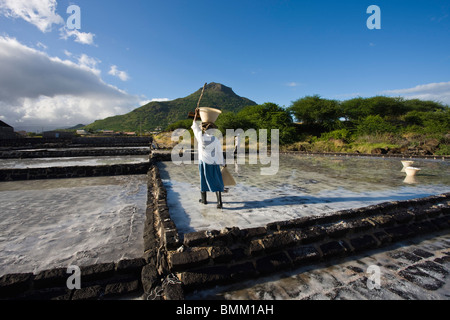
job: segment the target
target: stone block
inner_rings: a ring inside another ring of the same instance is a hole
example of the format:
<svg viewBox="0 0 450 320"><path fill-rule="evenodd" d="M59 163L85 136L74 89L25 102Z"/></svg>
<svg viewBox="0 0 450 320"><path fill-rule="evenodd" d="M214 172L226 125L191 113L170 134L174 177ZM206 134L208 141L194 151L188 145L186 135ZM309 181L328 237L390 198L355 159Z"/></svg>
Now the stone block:
<svg viewBox="0 0 450 320"><path fill-rule="evenodd" d="M297 266L305 263L309 263L320 259L320 254L314 246L300 246L298 247L292 248L287 250L287 252L294 265Z"/></svg>
<svg viewBox="0 0 450 320"><path fill-rule="evenodd" d="M369 220L369 219L364 218L362 219L358 219L351 222L352 227L352 231L353 233L357 233L373 229L374 227L374 226Z"/></svg>
<svg viewBox="0 0 450 320"><path fill-rule="evenodd" d="M72 298L72 300L97 300L103 295L104 291L103 287L99 285L95 285L95 286L88 287L77 290L74 291Z"/></svg>
<svg viewBox="0 0 450 320"><path fill-rule="evenodd" d="M202 249L193 251L176 252L169 254L169 264L172 270L177 271L196 267L208 263L209 259L209 252L205 249Z"/></svg>
<svg viewBox="0 0 450 320"><path fill-rule="evenodd" d="M143 236L144 244L144 252L151 250L155 250L154 249L159 247L159 240L156 236L153 229L148 229L144 227L144 238Z"/></svg>
<svg viewBox="0 0 450 320"><path fill-rule="evenodd" d="M236 243L236 242L240 241L242 236L241 231L238 227L236 227L228 228L228 227L221 230L220 233L214 232L216 233L212 233L213 239L215 245L224 244L224 245Z"/></svg>
<svg viewBox="0 0 450 320"><path fill-rule="evenodd" d="M292 264L289 258L285 252L281 252L262 257L256 260L255 264L257 272L262 275L276 272L287 268L291 266Z"/></svg>
<svg viewBox="0 0 450 320"><path fill-rule="evenodd" d="M438 230L438 227L437 227L432 223L428 221L418 221L420 222L416 222L409 225L407 226L416 234L424 234L436 231Z"/></svg>
<svg viewBox="0 0 450 320"><path fill-rule="evenodd" d="M350 243L356 252L359 252L370 248L374 248L377 246L377 242L375 238L370 235L362 235L364 236L355 237L349 240Z"/></svg>
<svg viewBox="0 0 450 320"><path fill-rule="evenodd" d="M236 248L231 248L232 256L231 260L238 261L239 261L248 257L247 253L246 255L246 250L242 247L234 247Z"/></svg>
<svg viewBox="0 0 450 320"><path fill-rule="evenodd" d="M383 231L376 231L378 232L374 232L373 235L379 242L380 245L386 245L391 242L392 238L390 235Z"/></svg>
<svg viewBox="0 0 450 320"><path fill-rule="evenodd" d="M142 269L146 264L145 260L142 258L138 258L134 259L128 259L120 260L116 265L116 269L119 274L126 274L131 273L136 274L140 274Z"/></svg>
<svg viewBox="0 0 450 320"><path fill-rule="evenodd" d="M210 249L210 257L212 258L215 263L224 263L228 262L233 258L233 254L231 250L227 247L213 247L211 248Z"/></svg>
<svg viewBox="0 0 450 320"><path fill-rule="evenodd" d="M417 210L409 210L408 213L412 215L416 222L417 221L421 221L427 218L428 217L426 211L427 210L419 209Z"/></svg>
<svg viewBox="0 0 450 320"><path fill-rule="evenodd" d="M125 282L113 283L106 285L104 293L104 296L107 297L117 295L127 294L130 293L135 292L141 289L140 285L138 280L132 280L134 281Z"/></svg>
<svg viewBox="0 0 450 320"><path fill-rule="evenodd" d="M0 277L0 298L8 298L23 292L30 288L33 275L32 273L24 273L22 274L8 274Z"/></svg>
<svg viewBox="0 0 450 320"><path fill-rule="evenodd" d="M344 237L347 233L351 231L352 227L351 225L344 221L340 221L342 222L335 223L324 227L324 230L327 235L328 236L332 238L339 238Z"/></svg>
<svg viewBox="0 0 450 320"><path fill-rule="evenodd" d="M224 266L208 266L210 267L205 267L194 270L187 271L180 274L180 278L187 292L188 291L198 289L202 289L216 285L224 284L229 281L230 275L228 268Z"/></svg>
<svg viewBox="0 0 450 320"><path fill-rule="evenodd" d="M425 210L425 214L430 218L434 218L438 216L442 213L443 209L444 208L438 207L435 207Z"/></svg>
<svg viewBox="0 0 450 320"><path fill-rule="evenodd" d="M179 234L178 236L178 232L175 228L175 230L165 230L163 234L163 239L165 246L167 250L173 250L177 249L180 245Z"/></svg>
<svg viewBox="0 0 450 320"><path fill-rule="evenodd" d="M164 299L167 300L178 300L176 301L184 300L184 291L181 283L174 283L164 282L162 286Z"/></svg>
<svg viewBox="0 0 450 320"><path fill-rule="evenodd" d="M252 240L249 245L248 248L248 254L252 256L257 256L263 253L264 251L264 247L262 243L262 240Z"/></svg>
<svg viewBox="0 0 450 320"><path fill-rule="evenodd" d="M252 238L265 236L267 233L267 229L264 227L257 227L253 228L250 228L241 230L241 235L243 240L247 241L252 239Z"/></svg>
<svg viewBox="0 0 450 320"><path fill-rule="evenodd" d="M81 280L82 284L85 282L90 282L94 281L103 280L114 276L115 272L115 264L113 263L103 263L99 264L87 266L84 266L80 267L81 275Z"/></svg>
<svg viewBox="0 0 450 320"><path fill-rule="evenodd" d="M404 224L410 222L414 217L413 211L407 210L401 210L393 213L392 215L395 221L400 224Z"/></svg>
<svg viewBox="0 0 450 320"><path fill-rule="evenodd" d="M55 268L57 269L46 270L42 271L35 275L33 283L35 288L39 289L43 288L56 287L66 287L66 283L69 276L71 275L67 273L67 268Z"/></svg>
<svg viewBox="0 0 450 320"><path fill-rule="evenodd" d="M429 220L440 230L446 229L450 228L450 217L447 215L440 217Z"/></svg>
<svg viewBox="0 0 450 320"><path fill-rule="evenodd" d="M346 253L347 249L338 241L331 241L320 245L320 248L322 252L323 256L323 258L328 258L333 257L342 256Z"/></svg>
<svg viewBox="0 0 450 320"><path fill-rule="evenodd" d="M404 225L400 225L402 226L393 227L385 229L386 232L391 236L393 241L396 241L405 239L410 237L414 235L414 231Z"/></svg>
<svg viewBox="0 0 450 320"><path fill-rule="evenodd" d="M384 214L382 215L373 216L368 219L376 224L376 226L384 228L385 227L392 226L395 224L395 220L393 216L389 214Z"/></svg>
<svg viewBox="0 0 450 320"><path fill-rule="evenodd" d="M313 227L304 228L298 231L297 232L297 236L301 241L301 243L305 244L309 244L315 242L323 240L326 236L327 235L323 227L321 226L311 226Z"/></svg>
<svg viewBox="0 0 450 320"><path fill-rule="evenodd" d="M302 227L311 226L315 224L317 219L317 217L311 216L304 216L306 217L302 217L290 220L273 222L266 225L267 230L276 231L286 230L291 229Z"/></svg>
<svg viewBox="0 0 450 320"><path fill-rule="evenodd" d="M255 277L257 273L255 268L252 262L249 261L241 263L235 264L229 267L229 271L232 279L235 280L242 280L251 278Z"/></svg>
<svg viewBox="0 0 450 320"><path fill-rule="evenodd" d="M158 285L160 281L156 266L152 264L147 264L147 265L143 267L141 274L141 282L145 293L148 293Z"/></svg>
<svg viewBox="0 0 450 320"><path fill-rule="evenodd" d="M190 247L192 247L200 245L204 245L208 244L209 239L210 239L205 231L197 231L199 232L195 232L184 234L184 238L183 242L185 246Z"/></svg>
<svg viewBox="0 0 450 320"><path fill-rule="evenodd" d="M66 288L60 287L54 288L47 288L29 291L25 292L25 293L17 297L18 300L34 301L55 300L70 300L72 293L66 286Z"/></svg>
<svg viewBox="0 0 450 320"><path fill-rule="evenodd" d="M450 215L450 206L448 205L444 205L441 209L443 214L446 215Z"/></svg>
<svg viewBox="0 0 450 320"><path fill-rule="evenodd" d="M276 233L266 237L262 239L262 241L264 248L267 253L273 252L281 249L289 247L293 245L298 242L300 241L296 239L296 238L294 233L286 231Z"/></svg>
<svg viewBox="0 0 450 320"><path fill-rule="evenodd" d="M168 218L170 219L171 218L168 206L158 206L158 213L160 217L165 219Z"/></svg>

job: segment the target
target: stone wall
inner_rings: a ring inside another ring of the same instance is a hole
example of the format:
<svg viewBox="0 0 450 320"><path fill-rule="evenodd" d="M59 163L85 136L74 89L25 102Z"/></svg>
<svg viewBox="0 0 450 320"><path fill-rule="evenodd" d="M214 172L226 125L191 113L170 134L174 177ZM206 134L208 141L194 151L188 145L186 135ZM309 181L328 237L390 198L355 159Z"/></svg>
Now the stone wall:
<svg viewBox="0 0 450 320"><path fill-rule="evenodd" d="M61 286L68 276L63 269L49 270L42 274L7 275L0 278L0 299L104 299L114 295L132 292L140 293L144 299L183 300L185 293L218 285L253 279L286 269L356 254L368 250L382 247L415 236L450 229L450 193L406 201L387 202L363 208L341 211L331 214L304 217L288 221L273 222L261 227L242 229L234 227L180 234L171 218L167 202L167 192L162 182L156 162L164 158L160 156L151 159L148 173L148 193L144 234L144 250L142 258L133 261L95 265L82 270L82 289L69 291ZM119 264L133 265L133 277L121 276ZM45 280L43 288L39 283L41 278L54 280Z"/></svg>
<svg viewBox="0 0 450 320"><path fill-rule="evenodd" d="M142 162L144 163L130 164L123 164L99 166L79 166L39 168L13 169L0 169L0 181L38 180L41 179L57 179L74 178L87 177L108 176L129 175L146 174L148 171L150 166L150 162Z"/></svg>
<svg viewBox="0 0 450 320"><path fill-rule="evenodd" d="M287 221L274 222L260 227L245 229L234 227L217 230L211 230L179 234L175 224L171 219L167 205L167 194L160 177L158 168L154 165L149 172L149 186L152 185L153 208L147 212L147 217L154 240L147 242L146 247L150 251L159 248L153 255L159 257L153 262L160 278L176 275L183 293L215 286L255 278L306 264L357 254L363 251L382 247L412 237L450 228L450 193L406 201L393 201L356 209L339 211L331 214L304 217ZM165 158L160 155L158 159Z"/></svg>
<svg viewBox="0 0 450 320"><path fill-rule="evenodd" d="M34 151L26 150L16 150L0 151L0 159L20 159L43 158L53 158L76 157L88 157L111 156L134 155L147 155L151 152L146 148L119 148L101 149L97 148L95 149L76 149L54 150L38 150Z"/></svg>
<svg viewBox="0 0 450 320"><path fill-rule="evenodd" d="M0 277L0 299L17 300L72 300L107 299L112 299L118 296L135 292L140 292L141 288L141 271L146 262L141 258L134 259L122 260L116 263L105 263L80 267L81 275L81 289L77 290L70 290L67 286L67 280L73 273L67 273L67 268L60 268L42 271L35 274L31 273L14 274L10 274Z"/></svg>
<svg viewBox="0 0 450 320"><path fill-rule="evenodd" d="M81 147L85 147L89 146L94 147L110 147L117 146L115 147L125 146L149 146L153 140L152 137L74 137L72 138L24 138L12 140L6 139L0 139L0 147L5 148L60 148Z"/></svg>
<svg viewBox="0 0 450 320"><path fill-rule="evenodd" d="M169 269L177 274L183 285L184 289L189 291L212 286L255 278L286 269L338 257L350 256L366 250L382 247L397 241L427 233L448 229L450 225L450 193L421 199L399 202L389 202L358 209L340 211L330 215L311 216L292 220L271 223L265 226L250 229L228 228L221 230L212 230L189 233L184 235L183 250L169 251L167 256Z"/></svg>

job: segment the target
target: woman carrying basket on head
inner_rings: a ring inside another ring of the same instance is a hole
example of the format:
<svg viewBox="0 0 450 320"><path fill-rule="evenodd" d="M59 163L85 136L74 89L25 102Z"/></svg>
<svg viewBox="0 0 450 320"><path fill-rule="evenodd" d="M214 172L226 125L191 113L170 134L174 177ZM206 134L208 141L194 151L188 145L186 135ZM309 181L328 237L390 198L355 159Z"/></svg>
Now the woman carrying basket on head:
<svg viewBox="0 0 450 320"><path fill-rule="evenodd" d="M198 150L199 170L201 186L201 197L200 202L207 205L207 192L215 192L217 197L217 208L223 208L222 197L222 193L224 190L224 185L220 167L220 165L225 165L222 147L220 140L216 137L210 134L209 129L217 129L217 126L213 123L196 121L199 116L199 108L196 109L192 127L195 137L198 143Z"/></svg>

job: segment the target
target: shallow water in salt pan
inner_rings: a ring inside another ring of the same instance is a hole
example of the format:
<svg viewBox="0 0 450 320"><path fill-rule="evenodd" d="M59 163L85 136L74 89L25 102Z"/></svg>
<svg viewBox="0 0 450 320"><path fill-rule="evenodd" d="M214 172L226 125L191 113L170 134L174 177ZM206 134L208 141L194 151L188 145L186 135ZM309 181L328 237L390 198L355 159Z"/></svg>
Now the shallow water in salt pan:
<svg viewBox="0 0 450 320"><path fill-rule="evenodd" d="M236 179L237 185L228 188L228 192L223 195L224 209L216 209L216 198L214 194L208 193L209 204L205 206L199 203L200 194L198 166L194 164L177 166L171 162L158 163L162 178L168 192L168 203L171 215L178 229L182 233L204 230L220 229L234 226L245 228L263 226L271 222L289 220L303 216L334 212L339 210L363 207L374 204L396 200L405 200L424 197L435 194L450 192L450 175L448 161L416 159L414 165L422 169L418 175L412 179L406 177L400 159L384 158L316 156L296 155L280 155L280 166L277 175L263 177L260 173L261 165L236 165L228 162L228 169Z"/></svg>
<svg viewBox="0 0 450 320"><path fill-rule="evenodd" d="M88 166L110 165L121 164L131 164L147 162L149 159L148 155L140 155L126 156L123 155L119 156L91 157L75 157L53 158L41 158L19 159L0 159L0 169L15 169L36 168L59 167Z"/></svg>
<svg viewBox="0 0 450 320"><path fill-rule="evenodd" d="M130 176L106 177L8 182L0 182L0 275L12 273L33 272L59 267L90 265L96 263L120 261L120 259L141 257L143 252L143 229L147 196L147 177L143 175Z"/></svg>

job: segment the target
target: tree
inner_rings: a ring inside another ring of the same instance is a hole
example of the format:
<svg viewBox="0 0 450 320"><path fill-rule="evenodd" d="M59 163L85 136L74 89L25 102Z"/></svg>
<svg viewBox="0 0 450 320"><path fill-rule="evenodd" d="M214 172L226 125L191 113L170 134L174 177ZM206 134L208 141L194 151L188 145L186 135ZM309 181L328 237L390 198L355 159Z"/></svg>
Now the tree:
<svg viewBox="0 0 450 320"><path fill-rule="evenodd" d="M407 112L407 109L404 103L403 98L399 97L396 98L383 96L376 96L371 98L367 98L366 101L369 115L378 115L382 117L387 118L393 119Z"/></svg>
<svg viewBox="0 0 450 320"><path fill-rule="evenodd" d="M254 129L258 131L261 129L268 129L268 138L270 142L270 130L275 129L279 129L280 135L280 144L286 144L294 141L295 135L295 129L293 128L292 117L288 111L274 103L265 103L265 104L246 107L236 114L232 113L225 113L219 116L216 124L223 134L225 134L227 129L243 129L244 131L248 129Z"/></svg>
<svg viewBox="0 0 450 320"><path fill-rule="evenodd" d="M342 115L346 120L351 121L356 121L363 118L367 117L370 113L368 105L365 98L359 97L356 98L344 101L341 104Z"/></svg>
<svg viewBox="0 0 450 320"><path fill-rule="evenodd" d="M338 127L339 120L343 114L340 107L339 102L335 100L323 99L317 95L312 96L307 96L293 102L289 109L289 110L297 120L307 125L316 124L328 130Z"/></svg>
<svg viewBox="0 0 450 320"><path fill-rule="evenodd" d="M388 122L383 118L379 115L369 115L364 119L359 121L357 125L357 133L361 135L366 135L377 134L396 131L396 127Z"/></svg>

